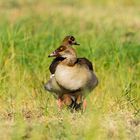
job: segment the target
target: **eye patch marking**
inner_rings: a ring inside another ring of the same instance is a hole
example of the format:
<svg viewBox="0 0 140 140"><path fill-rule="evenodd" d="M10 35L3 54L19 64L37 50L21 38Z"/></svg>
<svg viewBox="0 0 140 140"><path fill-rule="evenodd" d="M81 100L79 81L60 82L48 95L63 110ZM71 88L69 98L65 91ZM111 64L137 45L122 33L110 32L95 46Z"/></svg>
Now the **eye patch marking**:
<svg viewBox="0 0 140 140"><path fill-rule="evenodd" d="M60 52L65 50L67 48L64 46L60 46L56 51Z"/></svg>

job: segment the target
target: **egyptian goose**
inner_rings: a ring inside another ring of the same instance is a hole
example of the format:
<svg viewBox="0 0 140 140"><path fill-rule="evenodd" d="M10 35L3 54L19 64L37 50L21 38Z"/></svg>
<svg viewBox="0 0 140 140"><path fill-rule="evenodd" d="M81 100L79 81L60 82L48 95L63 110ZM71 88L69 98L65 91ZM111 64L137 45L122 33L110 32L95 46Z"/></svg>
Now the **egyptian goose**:
<svg viewBox="0 0 140 140"><path fill-rule="evenodd" d="M58 100L58 105L61 109L61 107L64 101L67 105L69 105L75 108L79 107L79 104L83 103L83 107L85 110L86 105L85 96L90 92L96 87L98 83L98 79L94 73L92 64L88 59L84 58L77 58L76 52L74 48L72 48L72 45L80 45L74 40L76 39L72 36L67 36L63 41L61 46L54 51L54 52L49 55L49 57L56 57L52 62L49 69L50 69L51 74L52 74L50 79L45 85L45 89L53 93L54 93L54 95Z"/></svg>

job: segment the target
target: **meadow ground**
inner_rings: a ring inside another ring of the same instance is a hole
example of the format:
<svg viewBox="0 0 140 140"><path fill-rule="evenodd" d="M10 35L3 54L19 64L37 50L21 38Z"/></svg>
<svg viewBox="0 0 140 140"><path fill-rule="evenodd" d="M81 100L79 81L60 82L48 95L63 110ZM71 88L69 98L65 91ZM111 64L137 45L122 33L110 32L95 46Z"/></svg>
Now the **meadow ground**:
<svg viewBox="0 0 140 140"><path fill-rule="evenodd" d="M54 0L49 1L41 0L1 0L0 3L0 86L0 140L23 140L27 139L36 140L109 140L136 140L140 139L140 4L139 0L122 0L117 1L113 0L99 0L98 2L94 0L73 0L69 1L65 0L60 1ZM96 73L99 79L99 86L87 97L88 105L86 112L84 113L79 112L73 113L66 109L59 113L55 100L52 95L44 90L42 82L46 82L49 77L49 72L48 67L52 59L48 58L48 54L58 47L64 36L69 34L75 36L81 45L76 48L79 56L87 57L93 62Z"/></svg>

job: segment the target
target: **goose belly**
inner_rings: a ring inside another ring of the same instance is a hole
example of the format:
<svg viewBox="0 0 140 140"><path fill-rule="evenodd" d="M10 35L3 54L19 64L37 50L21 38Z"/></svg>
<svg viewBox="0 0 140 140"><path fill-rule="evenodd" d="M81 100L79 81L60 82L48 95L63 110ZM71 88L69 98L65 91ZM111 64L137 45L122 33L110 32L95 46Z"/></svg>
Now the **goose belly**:
<svg viewBox="0 0 140 140"><path fill-rule="evenodd" d="M92 76L92 72L85 67L82 67L78 65L72 66L73 67L62 65L61 65L57 66L57 68L55 74L56 81L62 86L67 89L71 90L75 90L85 87L89 81L90 81Z"/></svg>

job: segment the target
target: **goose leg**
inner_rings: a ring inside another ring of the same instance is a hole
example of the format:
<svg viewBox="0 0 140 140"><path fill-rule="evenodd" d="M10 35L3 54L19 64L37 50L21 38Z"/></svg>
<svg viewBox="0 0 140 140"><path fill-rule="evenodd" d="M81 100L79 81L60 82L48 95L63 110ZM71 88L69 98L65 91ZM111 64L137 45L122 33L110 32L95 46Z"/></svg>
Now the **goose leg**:
<svg viewBox="0 0 140 140"><path fill-rule="evenodd" d="M57 103L59 110L61 110L63 106L63 101L60 97L57 101Z"/></svg>
<svg viewBox="0 0 140 140"><path fill-rule="evenodd" d="M71 96L67 94L64 94L63 97L64 104L68 106L71 105L72 101Z"/></svg>
<svg viewBox="0 0 140 140"><path fill-rule="evenodd" d="M76 102L78 104L82 103L82 95L78 95Z"/></svg>
<svg viewBox="0 0 140 140"><path fill-rule="evenodd" d="M87 103L85 98L83 101L83 111L85 111L87 106Z"/></svg>

